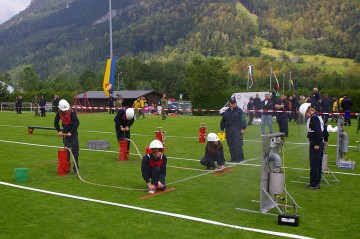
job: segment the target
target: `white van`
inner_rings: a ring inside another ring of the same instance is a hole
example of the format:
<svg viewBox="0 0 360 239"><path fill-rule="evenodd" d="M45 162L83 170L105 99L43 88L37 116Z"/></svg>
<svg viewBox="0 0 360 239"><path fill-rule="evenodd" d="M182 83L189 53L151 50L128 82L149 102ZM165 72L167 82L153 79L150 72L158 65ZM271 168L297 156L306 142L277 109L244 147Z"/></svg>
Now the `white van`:
<svg viewBox="0 0 360 239"><path fill-rule="evenodd" d="M262 102L265 98L265 94L267 94L270 92L243 92L241 93L235 93L229 98L234 97L235 97L237 102L237 106L240 108L245 111L247 110L247 105L249 101L250 97L256 98L256 94L259 94L259 96ZM228 101L225 106L220 109L219 114L222 115L222 114L229 106L229 101Z"/></svg>

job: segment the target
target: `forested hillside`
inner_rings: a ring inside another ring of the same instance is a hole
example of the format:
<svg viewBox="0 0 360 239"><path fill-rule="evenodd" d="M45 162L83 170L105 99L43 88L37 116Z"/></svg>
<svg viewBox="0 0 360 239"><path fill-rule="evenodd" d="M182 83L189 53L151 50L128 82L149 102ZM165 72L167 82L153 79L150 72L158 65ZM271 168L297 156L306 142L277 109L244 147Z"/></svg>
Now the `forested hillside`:
<svg viewBox="0 0 360 239"><path fill-rule="evenodd" d="M360 9L358 1L324 0L319 1L309 0L298 0L294 1L284 0L204 0L200 1L184 0L112 0L113 14L113 42L114 54L119 57L139 56L143 59L155 59L175 53L180 54L192 54L199 53L206 56L259 56L261 46L268 46L289 51L312 54L320 53L331 56L355 58L360 51ZM0 72L21 68L25 65L32 65L41 78L53 80L59 77L78 75L88 69L101 70L104 66L104 61L109 55L108 0L33 0L30 7L9 21L0 26L0 66ZM242 4L251 12L246 11Z"/></svg>

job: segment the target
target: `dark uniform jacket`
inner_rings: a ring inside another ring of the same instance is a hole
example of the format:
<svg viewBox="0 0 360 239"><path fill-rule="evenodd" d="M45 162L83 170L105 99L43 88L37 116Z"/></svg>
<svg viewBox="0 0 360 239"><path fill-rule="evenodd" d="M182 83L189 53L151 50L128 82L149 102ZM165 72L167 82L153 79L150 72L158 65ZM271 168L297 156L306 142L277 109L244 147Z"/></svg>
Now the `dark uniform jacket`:
<svg viewBox="0 0 360 239"><path fill-rule="evenodd" d="M244 113L240 108L236 106L232 111L229 107L223 114L223 116L220 125L220 130L222 131L226 128L227 130L231 128L237 128L242 130L246 129L246 117Z"/></svg>
<svg viewBox="0 0 360 239"><path fill-rule="evenodd" d="M166 171L167 157L164 155L157 159L156 160L152 154L147 154L143 157L142 162L142 166L141 168L142 176L146 183L149 183L150 181L150 176L151 168L156 167L156 166L160 167L160 172L159 181L164 181L166 176Z"/></svg>
<svg viewBox="0 0 360 239"><path fill-rule="evenodd" d="M114 119L115 125L115 126L118 130L120 127L121 126L125 128L127 125L130 128L134 122L134 118L130 120L129 121L126 117L126 109L119 109L117 113L117 114Z"/></svg>
<svg viewBox="0 0 360 239"><path fill-rule="evenodd" d="M80 123L76 114L76 112L71 110L68 114L62 115L60 112L60 111L56 114L54 122L54 126L58 132L62 131L64 133L71 133L72 135L76 135L78 134L77 130L80 124ZM59 124L61 118L63 129L60 129L60 125Z"/></svg>
<svg viewBox="0 0 360 239"><path fill-rule="evenodd" d="M274 110L274 105L275 105L273 101L270 98L267 103L268 104L264 104L266 103L266 100L263 100L261 103L261 109L264 110ZM271 115L274 113L270 112L263 112L263 115Z"/></svg>
<svg viewBox="0 0 360 239"><path fill-rule="evenodd" d="M328 142L328 138L329 134L328 135L326 124L325 126L321 118L320 119L316 113L314 113L310 118L307 124L308 131L307 138L308 136L310 142L314 143L315 145L319 145L324 141Z"/></svg>

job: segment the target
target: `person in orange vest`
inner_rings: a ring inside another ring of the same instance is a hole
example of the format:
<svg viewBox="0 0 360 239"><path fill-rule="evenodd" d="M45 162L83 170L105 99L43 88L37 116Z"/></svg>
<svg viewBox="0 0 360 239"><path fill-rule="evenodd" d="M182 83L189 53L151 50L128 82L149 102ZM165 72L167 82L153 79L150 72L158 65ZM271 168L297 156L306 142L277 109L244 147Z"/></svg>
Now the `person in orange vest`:
<svg viewBox="0 0 360 239"><path fill-rule="evenodd" d="M166 171L167 157L163 153L164 145L158 140L153 140L150 144L149 148L151 149L151 153L145 155L142 160L141 170L143 179L147 184L150 193L155 193L157 189L163 192L166 188L165 178L166 176Z"/></svg>
<svg viewBox="0 0 360 239"><path fill-rule="evenodd" d="M79 168L78 159L79 153L79 149L78 132L77 130L80 124L79 120L76 114L76 112L71 109L69 103L63 99L59 101L59 109L55 117L54 122L54 126L58 132L59 137L64 137L64 147L70 148L75 160L74 169L75 174ZM63 129L60 129L59 123L61 119ZM70 161L70 155L68 155L68 161Z"/></svg>

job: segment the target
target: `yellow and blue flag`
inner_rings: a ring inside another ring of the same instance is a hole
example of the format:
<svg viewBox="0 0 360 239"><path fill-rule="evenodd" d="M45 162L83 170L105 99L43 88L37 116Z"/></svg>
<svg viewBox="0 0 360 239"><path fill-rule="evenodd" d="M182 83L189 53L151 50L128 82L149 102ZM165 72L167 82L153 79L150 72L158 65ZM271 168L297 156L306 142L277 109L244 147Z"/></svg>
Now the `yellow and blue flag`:
<svg viewBox="0 0 360 239"><path fill-rule="evenodd" d="M106 67L104 76L103 85L103 89L105 94L109 97L109 95L113 93L114 85L115 72L116 64L116 57L111 58L107 59Z"/></svg>

